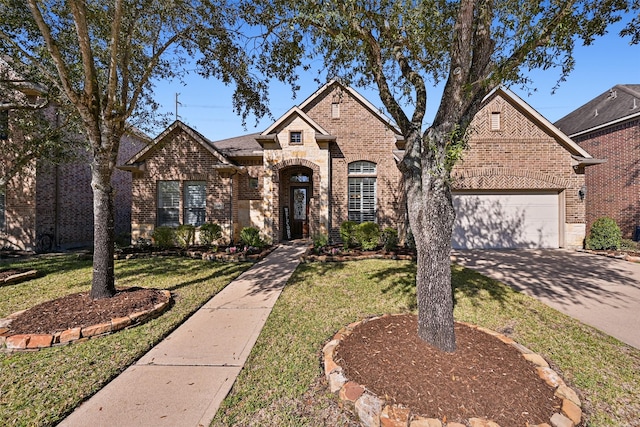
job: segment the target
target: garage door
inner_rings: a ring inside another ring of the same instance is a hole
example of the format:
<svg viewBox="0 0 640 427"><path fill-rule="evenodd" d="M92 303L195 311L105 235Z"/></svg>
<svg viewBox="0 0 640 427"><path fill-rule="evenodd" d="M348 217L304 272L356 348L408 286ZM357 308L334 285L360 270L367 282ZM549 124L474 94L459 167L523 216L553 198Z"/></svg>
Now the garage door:
<svg viewBox="0 0 640 427"><path fill-rule="evenodd" d="M518 193L514 194L456 193L453 197L453 201L456 212L456 220L453 231L452 246L457 249L495 248L559 248L559 197L557 193Z"/></svg>

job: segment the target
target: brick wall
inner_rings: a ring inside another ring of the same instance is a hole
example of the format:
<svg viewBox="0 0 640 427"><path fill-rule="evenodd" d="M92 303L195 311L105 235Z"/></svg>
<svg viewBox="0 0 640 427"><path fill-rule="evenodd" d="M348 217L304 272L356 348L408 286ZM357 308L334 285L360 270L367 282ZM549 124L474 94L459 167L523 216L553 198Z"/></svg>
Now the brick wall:
<svg viewBox="0 0 640 427"><path fill-rule="evenodd" d="M178 127L159 142L152 154L145 162L144 171L133 173L132 206L132 236L134 240L139 237L150 238L152 232L156 225L156 210L157 180L179 180L181 192L180 209L180 222L183 222L183 207L184 201L183 190L185 181L206 181L207 200L206 205L206 220L220 224L223 228L227 237L232 226L230 220L232 205L230 187L231 183L230 178L223 178L212 167L220 162L206 149ZM237 197L238 189L234 187L234 196Z"/></svg>
<svg viewBox="0 0 640 427"><path fill-rule="evenodd" d="M596 158L607 159L606 163L586 168L586 201L587 213L586 218L588 231L596 219L603 216L609 216L616 220L622 231L624 238L630 239L634 237L636 227L640 226L640 120L637 119L575 138L576 142Z"/></svg>
<svg viewBox="0 0 640 427"><path fill-rule="evenodd" d="M473 189L490 190L552 190L564 193L566 224L583 224L585 216L585 204L579 200L578 192L584 183L584 175L573 170L571 153L557 141L553 135L547 133L540 127L524 112L519 110L501 97L495 97L475 117L470 128L469 149L464 153L463 158L455 167L453 173L454 179L453 190ZM502 126L497 132L490 129L491 112L500 112Z"/></svg>
<svg viewBox="0 0 640 427"><path fill-rule="evenodd" d="M393 156L393 150L397 149L395 133L380 121L378 117L336 85L332 90L317 98L304 109L306 113L329 133L336 137L336 142L330 145L331 192L330 198L331 212L330 234L333 240L338 240L340 224L348 219L348 164L355 161L369 161L377 164L377 206L378 222L382 228L391 227L398 229L404 224L404 206L401 187L401 175ZM333 102L339 102L339 118L332 118L332 106Z"/></svg>

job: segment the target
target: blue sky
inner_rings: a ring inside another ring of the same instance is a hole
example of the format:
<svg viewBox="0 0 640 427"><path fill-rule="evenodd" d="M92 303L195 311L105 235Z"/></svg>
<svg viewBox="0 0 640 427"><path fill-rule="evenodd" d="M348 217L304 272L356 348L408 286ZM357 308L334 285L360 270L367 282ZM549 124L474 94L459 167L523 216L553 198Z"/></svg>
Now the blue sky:
<svg viewBox="0 0 640 427"><path fill-rule="evenodd" d="M533 94L514 85L510 89L550 121L554 122L617 84L640 84L640 45L629 46L629 38L620 38L618 34L623 25L619 24L611 27L608 34L598 39L590 46L578 46L575 52L576 65L574 70L552 95L552 91L559 77L559 70L535 71L531 73ZM240 117L233 113L231 99L232 89L215 80L206 80L196 75L189 76L184 86L177 82L161 82L157 84L154 97L161 106L161 112L175 114L175 94L179 93L178 113L181 120L213 141L265 130L269 125L292 107L301 103L318 89L318 84L313 80L317 73L312 71L307 75L300 75L300 88L294 100L290 88L275 83L270 90L270 106L273 118L264 117L257 125L255 117L248 117L246 130L242 125ZM427 123L433 119L441 97L442 87L436 87L429 90L428 95L429 102L426 119ZM382 103L376 91L372 89L354 88L375 105L382 108Z"/></svg>

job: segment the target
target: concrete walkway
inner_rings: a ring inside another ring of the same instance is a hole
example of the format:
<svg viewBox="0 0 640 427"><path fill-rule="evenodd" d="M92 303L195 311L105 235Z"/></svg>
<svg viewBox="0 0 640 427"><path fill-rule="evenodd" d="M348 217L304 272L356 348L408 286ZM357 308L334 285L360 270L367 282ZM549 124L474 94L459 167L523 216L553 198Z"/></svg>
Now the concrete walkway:
<svg viewBox="0 0 640 427"><path fill-rule="evenodd" d="M280 247L224 288L183 324L139 360L78 408L59 425L64 427L133 426L208 426L243 366L285 284L297 266L306 246L295 244Z"/></svg>
<svg viewBox="0 0 640 427"><path fill-rule="evenodd" d="M602 331L632 346L640 349L640 281L640 264L586 253L559 249L547 250L478 250L454 251L452 255L456 262L502 282L537 299L554 308Z"/></svg>

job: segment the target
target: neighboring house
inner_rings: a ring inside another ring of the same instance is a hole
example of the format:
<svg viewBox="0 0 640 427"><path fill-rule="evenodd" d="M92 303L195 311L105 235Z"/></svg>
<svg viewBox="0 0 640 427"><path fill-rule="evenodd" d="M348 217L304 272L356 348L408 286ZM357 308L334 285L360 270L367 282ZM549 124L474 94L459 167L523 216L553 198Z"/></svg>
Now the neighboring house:
<svg viewBox="0 0 640 427"><path fill-rule="evenodd" d="M607 216L615 219L622 231L624 238L640 240L640 84L627 84L614 86L556 122L556 126L568 135L582 147L597 157L606 158L607 162L589 169L586 174L585 200L587 209L586 214L587 225L589 228L598 217Z"/></svg>
<svg viewBox="0 0 640 427"><path fill-rule="evenodd" d="M175 122L121 168L133 172L132 238L149 238L155 226L199 225L208 220L223 225L226 238L237 239L241 227L256 226L272 242L329 233L333 240L339 240L339 225L345 221L376 221L382 228L391 227L401 230L406 221L401 178L397 163L403 156L404 140L396 126L376 108L353 89L332 81L321 88L301 104L292 108L263 132L219 141L211 141L181 122ZM452 244L458 248L499 247L581 247L585 232L584 205L577 194L584 184L584 167L595 162L591 156L510 91L498 88L488 96L484 107L473 120L469 150L454 171L454 201L458 214Z"/></svg>
<svg viewBox="0 0 640 427"><path fill-rule="evenodd" d="M45 159L31 161L23 170L13 177L4 188L0 188L0 249L35 250L40 237L47 233L52 236L52 247L57 248L68 248L93 245L93 195L90 183L91 177L88 152L80 149L74 160L64 164L52 164ZM122 236L130 234L131 218L131 175L123 171L115 170L113 176L115 212L115 233ZM141 149L149 140L141 134L123 136L118 157L118 164L123 162ZM11 138L10 126L5 139ZM0 168L8 166L2 161Z"/></svg>

